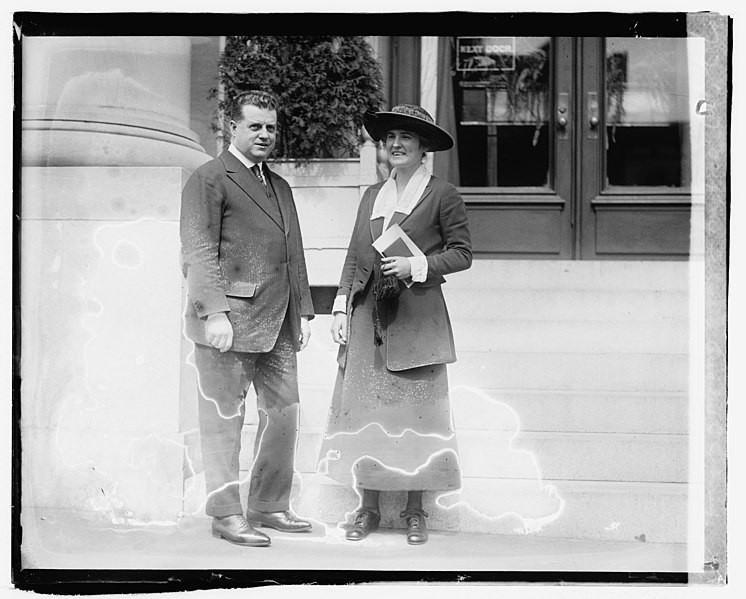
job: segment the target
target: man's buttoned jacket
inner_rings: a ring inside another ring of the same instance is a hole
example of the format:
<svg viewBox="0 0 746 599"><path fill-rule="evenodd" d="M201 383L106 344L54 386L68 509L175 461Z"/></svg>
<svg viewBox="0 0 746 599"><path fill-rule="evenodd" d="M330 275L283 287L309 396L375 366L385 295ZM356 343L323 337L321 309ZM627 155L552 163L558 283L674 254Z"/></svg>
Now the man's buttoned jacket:
<svg viewBox="0 0 746 599"><path fill-rule="evenodd" d="M298 349L301 316L313 317L313 309L298 217L291 189L285 180L265 167L264 171L270 192L255 175L230 152L225 152L198 168L187 181L182 193L180 231L182 250L182 269L186 278L188 298L185 314L185 335L193 342L207 345L204 322L211 313L226 312L233 327L233 351L262 353L270 351L274 345L286 314Z"/></svg>

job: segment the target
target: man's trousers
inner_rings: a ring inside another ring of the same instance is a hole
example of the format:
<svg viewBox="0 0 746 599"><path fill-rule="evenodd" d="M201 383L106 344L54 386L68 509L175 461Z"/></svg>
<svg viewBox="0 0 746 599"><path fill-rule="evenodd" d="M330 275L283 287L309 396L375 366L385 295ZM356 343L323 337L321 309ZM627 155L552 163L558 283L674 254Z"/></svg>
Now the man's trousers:
<svg viewBox="0 0 746 599"><path fill-rule="evenodd" d="M241 433L244 422L246 393L252 382L256 393L259 422L254 445L254 457L250 472L248 506L256 510L268 512L288 510L294 467L294 456L298 432L299 402L296 353L286 317L274 348L266 353L224 352L199 344L195 344L195 361L198 373L199 391L199 412L201 447L208 496L206 506L207 516L219 517L243 513L239 495L239 456L241 449Z"/></svg>

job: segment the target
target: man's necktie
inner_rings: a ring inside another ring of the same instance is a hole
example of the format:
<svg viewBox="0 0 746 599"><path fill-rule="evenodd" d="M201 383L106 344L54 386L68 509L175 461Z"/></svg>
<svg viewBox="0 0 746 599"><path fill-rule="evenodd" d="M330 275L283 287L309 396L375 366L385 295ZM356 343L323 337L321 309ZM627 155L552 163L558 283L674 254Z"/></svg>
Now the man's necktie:
<svg viewBox="0 0 746 599"><path fill-rule="evenodd" d="M261 168L258 164L254 164L250 169L260 182L266 187L266 182L264 178L262 173Z"/></svg>
<svg viewBox="0 0 746 599"><path fill-rule="evenodd" d="M259 164L254 164L250 169L251 171L264 186L267 197L272 200L277 209L281 219L282 215L278 200L273 191L269 187Z"/></svg>

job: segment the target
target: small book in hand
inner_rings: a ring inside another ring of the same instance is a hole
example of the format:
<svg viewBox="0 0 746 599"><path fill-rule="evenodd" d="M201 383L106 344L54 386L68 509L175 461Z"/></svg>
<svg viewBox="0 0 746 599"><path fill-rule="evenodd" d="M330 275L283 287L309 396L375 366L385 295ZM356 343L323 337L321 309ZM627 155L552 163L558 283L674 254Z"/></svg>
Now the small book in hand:
<svg viewBox="0 0 746 599"><path fill-rule="evenodd" d="M394 224L384 231L382 235L373 242L373 246L382 256L387 257L399 256L406 257L423 256L424 254L406 233L398 224ZM404 281L408 288L413 284L411 279Z"/></svg>

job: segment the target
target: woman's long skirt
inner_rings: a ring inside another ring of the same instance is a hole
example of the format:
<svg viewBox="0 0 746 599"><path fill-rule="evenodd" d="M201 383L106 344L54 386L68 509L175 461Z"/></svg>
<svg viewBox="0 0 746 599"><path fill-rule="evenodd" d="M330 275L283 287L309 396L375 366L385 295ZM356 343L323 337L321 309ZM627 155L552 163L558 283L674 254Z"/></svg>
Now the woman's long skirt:
<svg viewBox="0 0 746 599"><path fill-rule="evenodd" d="M461 480L456 441L449 400L446 364L430 365L397 372L389 371L385 365L386 345L385 320L382 324L383 344L374 344L374 298L369 286L361 300L356 300L350 323L345 368L338 372L320 455L319 471L342 483L358 489L392 490L454 490L460 488ZM385 310L381 310L381 319L385 318Z"/></svg>

